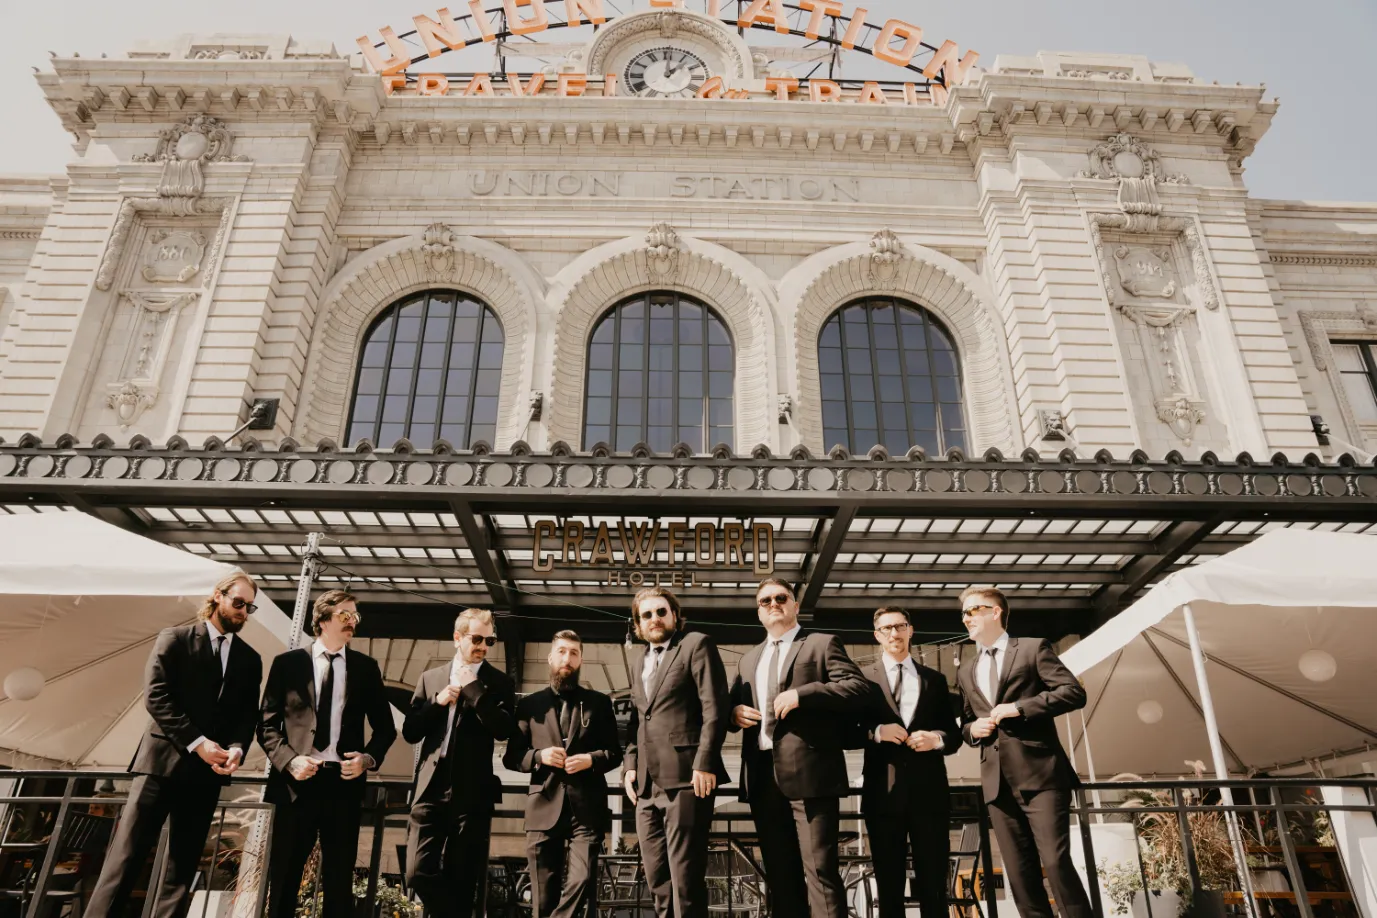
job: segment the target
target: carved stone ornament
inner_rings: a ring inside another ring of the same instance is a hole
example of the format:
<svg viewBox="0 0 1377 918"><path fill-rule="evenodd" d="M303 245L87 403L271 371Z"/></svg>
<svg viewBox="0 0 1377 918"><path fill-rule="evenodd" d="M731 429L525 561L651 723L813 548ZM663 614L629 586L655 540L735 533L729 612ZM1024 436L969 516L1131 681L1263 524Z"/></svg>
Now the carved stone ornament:
<svg viewBox="0 0 1377 918"><path fill-rule="evenodd" d="M1054 409L1039 409L1037 415L1041 439L1045 441L1063 442L1067 440L1067 433L1064 416L1060 410Z"/></svg>
<svg viewBox="0 0 1377 918"><path fill-rule="evenodd" d="M99 290L108 290L113 286L123 253L140 213L164 217L172 216L219 215L220 221L208 253L201 261L201 270L214 265L226 238L231 212L229 198L160 197L156 198L126 198L122 202L98 269L95 284Z"/></svg>
<svg viewBox="0 0 1377 918"><path fill-rule="evenodd" d="M127 429L134 424L145 411L156 403L157 393L145 391L131 381L125 381L118 389L107 396L107 406L114 410L122 429Z"/></svg>
<svg viewBox="0 0 1377 918"><path fill-rule="evenodd" d="M149 234L143 265L140 272L144 280L153 283L170 283L185 284L199 273L207 245L206 236L199 231L158 229Z"/></svg>
<svg viewBox="0 0 1377 918"><path fill-rule="evenodd" d="M672 279L677 269L680 246L679 236L673 227L667 222L662 222L653 226L646 236L646 252L651 273L659 278L668 280Z"/></svg>
<svg viewBox="0 0 1377 918"><path fill-rule="evenodd" d="M203 164L215 162L249 162L248 156L231 155L233 139L229 129L215 117L202 113L189 116L183 123L161 132L158 146L155 154L140 154L133 157L134 162L163 162L163 171L159 186L159 195L171 197L199 197L204 191Z"/></svg>
<svg viewBox="0 0 1377 918"><path fill-rule="evenodd" d="M869 269L872 284L878 289L890 289L894 286L898 271L899 264L904 257L903 245L897 236L888 227L874 234L870 242L871 251Z"/></svg>
<svg viewBox="0 0 1377 918"><path fill-rule="evenodd" d="M1137 297L1170 299L1177 293L1177 283L1169 249L1162 247L1151 248L1143 246L1119 245L1114 253L1117 264L1120 284L1125 291Z"/></svg>
<svg viewBox="0 0 1377 918"><path fill-rule="evenodd" d="M671 37L679 41L689 38L708 46L720 58L723 76L731 79L733 85L755 78L755 66L748 47L735 33L718 21L696 12L680 8L644 11L621 17L600 27L584 54L583 73L604 74L619 51L642 39L664 40Z"/></svg>
<svg viewBox="0 0 1377 918"><path fill-rule="evenodd" d="M445 223L433 223L423 231L421 251L427 270L435 280L448 280L452 275L455 264L455 234Z"/></svg>
<svg viewBox="0 0 1377 918"><path fill-rule="evenodd" d="M778 397L777 407L778 411L778 422L782 424L792 424L793 420L794 406L794 402L792 396L787 394L783 394Z"/></svg>
<svg viewBox="0 0 1377 918"><path fill-rule="evenodd" d="M1156 406L1158 419L1167 424L1186 446L1191 446L1194 429L1205 420L1206 415L1203 402L1184 395L1159 400Z"/></svg>
<svg viewBox="0 0 1377 918"><path fill-rule="evenodd" d="M1128 216L1128 230L1132 232L1155 232L1162 209L1156 188L1158 182L1170 184L1189 184L1188 178L1180 174L1167 174L1162 166L1158 154L1128 133L1120 133L1093 148L1089 153L1090 169L1081 171L1077 177L1119 182L1119 205L1124 214Z"/></svg>
<svg viewBox="0 0 1377 918"><path fill-rule="evenodd" d="M157 403L163 373L168 361L181 309L196 302L201 294L193 291L169 294L146 294L130 291L122 293L122 298L132 306L135 312L128 341L117 379L107 385L106 405L114 410L122 428L126 429L136 423L145 411Z"/></svg>
<svg viewBox="0 0 1377 918"><path fill-rule="evenodd" d="M528 418L530 422L538 422L542 419L544 407L544 397L543 392L536 391L531 394L528 405Z"/></svg>
<svg viewBox="0 0 1377 918"><path fill-rule="evenodd" d="M1200 300L1207 309L1213 311L1219 308L1220 300L1198 227L1191 218L1165 218L1151 217L1154 231L1177 234L1190 257L1194 281L1199 291ZM1134 229L1136 224L1133 218L1124 213L1091 212L1087 215L1092 242L1101 273L1101 278L1106 297L1111 306L1122 309L1125 305L1117 293L1120 288L1112 270L1105 250L1104 229L1129 234L1143 231ZM1132 290L1124 287L1125 292L1132 294Z"/></svg>

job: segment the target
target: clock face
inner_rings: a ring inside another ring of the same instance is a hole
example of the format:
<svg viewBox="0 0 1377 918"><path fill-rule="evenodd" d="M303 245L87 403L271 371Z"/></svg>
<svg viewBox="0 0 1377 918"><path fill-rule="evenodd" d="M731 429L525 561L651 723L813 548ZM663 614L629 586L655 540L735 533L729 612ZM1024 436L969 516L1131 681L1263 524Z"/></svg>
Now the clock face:
<svg viewBox="0 0 1377 918"><path fill-rule="evenodd" d="M694 97L708 77L708 69L704 61L692 52L677 47L660 47L643 51L631 60L625 71L626 86L634 94L644 97Z"/></svg>

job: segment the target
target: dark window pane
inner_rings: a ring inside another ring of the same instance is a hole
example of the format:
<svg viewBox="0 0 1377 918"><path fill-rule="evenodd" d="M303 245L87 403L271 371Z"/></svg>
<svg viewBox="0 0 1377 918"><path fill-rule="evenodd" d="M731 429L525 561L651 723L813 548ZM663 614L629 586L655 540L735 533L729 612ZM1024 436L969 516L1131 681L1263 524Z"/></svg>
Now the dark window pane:
<svg viewBox="0 0 1377 918"><path fill-rule="evenodd" d="M408 315L404 314L398 319L396 338L397 342L416 342L419 338L421 319L419 315Z"/></svg>
<svg viewBox="0 0 1377 918"><path fill-rule="evenodd" d="M937 351L933 353L934 367L937 374L942 375L957 375L956 359L954 353L947 351Z"/></svg>
<svg viewBox="0 0 1377 918"><path fill-rule="evenodd" d="M825 426L831 428L845 428L847 421L846 403L841 401L823 401L823 421Z"/></svg>
<svg viewBox="0 0 1377 918"><path fill-rule="evenodd" d="M840 326L838 321L834 319L827 322L821 334L819 343L821 347L840 347L841 342L840 335Z"/></svg>
<svg viewBox="0 0 1377 918"><path fill-rule="evenodd" d="M874 402L875 398L874 384L871 376L858 376L852 375L850 385L851 397L854 402Z"/></svg>
<svg viewBox="0 0 1377 918"><path fill-rule="evenodd" d="M439 396L443 374L442 370L435 369L418 371L415 391L420 395Z"/></svg>
<svg viewBox="0 0 1377 918"><path fill-rule="evenodd" d="M700 397L704 394L703 389L703 373L697 372L680 371L678 380L680 396L685 398L694 397Z"/></svg>
<svg viewBox="0 0 1377 918"><path fill-rule="evenodd" d="M654 398L672 398L674 394L673 388L674 376L672 372L651 372L649 382L649 395Z"/></svg>
<svg viewBox="0 0 1377 918"><path fill-rule="evenodd" d="M498 396L500 389L500 370L480 370L477 375L474 393L481 396Z"/></svg>
<svg viewBox="0 0 1377 918"><path fill-rule="evenodd" d="M674 341L675 325L673 318L652 318L650 332L650 342L654 344L673 345Z"/></svg>
<svg viewBox="0 0 1377 918"><path fill-rule="evenodd" d="M646 312L646 307L644 299L638 298L626 303L621 309L621 315L624 320L628 320L633 319L640 320L644 319Z"/></svg>
<svg viewBox="0 0 1377 918"><path fill-rule="evenodd" d="M354 411L355 423L366 422L371 425L376 421L379 402L378 395L360 395L355 402Z"/></svg>
<svg viewBox="0 0 1377 918"><path fill-rule="evenodd" d="M679 314L681 321L686 320L690 320L697 322L702 319L703 311L702 307L692 302L681 300L679 303Z"/></svg>
<svg viewBox="0 0 1377 918"><path fill-rule="evenodd" d="M587 423L598 425L609 425L611 420L611 398L588 398L587 403Z"/></svg>
<svg viewBox="0 0 1377 918"><path fill-rule="evenodd" d="M360 371L356 390L361 394L375 395L381 392L383 377L383 371L379 368L376 369L364 369Z"/></svg>
<svg viewBox="0 0 1377 918"><path fill-rule="evenodd" d="M959 383L955 378L938 378L938 390L939 400L945 402L956 402L960 400Z"/></svg>
<svg viewBox="0 0 1377 918"><path fill-rule="evenodd" d="M700 318L684 318L682 308L679 326L680 343L700 345L703 343L703 326Z"/></svg>
<svg viewBox="0 0 1377 918"><path fill-rule="evenodd" d="M436 438L435 433L436 428L433 423L425 424L417 423L414 418L407 438L418 448L429 448L434 442Z"/></svg>
<svg viewBox="0 0 1377 918"><path fill-rule="evenodd" d="M387 396L384 401L383 418L384 422L403 422L406 418L406 414L409 398L405 394L396 396Z"/></svg>
<svg viewBox="0 0 1377 918"><path fill-rule="evenodd" d="M374 428L372 420L365 423L361 422L356 422L350 429L348 439L348 443L352 445L363 439L372 438Z"/></svg>
<svg viewBox="0 0 1377 918"><path fill-rule="evenodd" d="M715 371L726 371L730 372L733 368L732 348L724 346L710 346L709 351L709 369Z"/></svg>
<svg viewBox="0 0 1377 918"><path fill-rule="evenodd" d="M710 376L710 390L709 395L714 398L730 398L732 394L733 375L728 372L712 372Z"/></svg>
<svg viewBox="0 0 1377 918"><path fill-rule="evenodd" d="M659 345L650 347L649 362L649 369L664 371L672 373L674 366L674 348L670 346Z"/></svg>
<svg viewBox="0 0 1377 918"><path fill-rule="evenodd" d="M907 372L910 378L919 377L926 377L930 375L930 361L927 351L906 351L904 358Z"/></svg>
<svg viewBox="0 0 1377 918"><path fill-rule="evenodd" d="M845 427L839 428L825 428L824 435L824 448L829 451L835 446L840 445L844 447L848 446L849 440L849 434Z"/></svg>
<svg viewBox="0 0 1377 918"><path fill-rule="evenodd" d="M861 373L868 374L872 371L871 353L868 349L864 350L852 347L847 349L847 358L846 363L848 371L853 374Z"/></svg>
<svg viewBox="0 0 1377 918"><path fill-rule="evenodd" d="M589 368L596 370L611 370L613 366L613 345L609 344L595 344L590 347L589 354Z"/></svg>
<svg viewBox="0 0 1377 918"><path fill-rule="evenodd" d="M617 426L616 441L613 448L618 451L628 451L634 448L641 440L641 428L634 426Z"/></svg>
<svg viewBox="0 0 1377 918"><path fill-rule="evenodd" d="M724 444L729 448L734 448L734 442L733 429L729 427L716 427L711 429L709 440L714 447L720 444Z"/></svg>
<svg viewBox="0 0 1377 918"><path fill-rule="evenodd" d="M880 378L880 397L882 401L891 402L902 402L904 397L903 378L895 376L885 376Z"/></svg>
<svg viewBox="0 0 1377 918"><path fill-rule="evenodd" d="M450 370L446 378L446 393L450 395L468 395L472 381L472 370L468 369Z"/></svg>
<svg viewBox="0 0 1377 918"><path fill-rule="evenodd" d="M704 358L703 347L699 345L682 346L679 350L679 367L685 371L702 371Z"/></svg>
<svg viewBox="0 0 1377 918"><path fill-rule="evenodd" d="M466 425L462 424L443 424L440 430L440 438L448 441L451 445L463 448L467 445Z"/></svg>
<svg viewBox="0 0 1377 918"><path fill-rule="evenodd" d="M896 376L901 373L899 358L899 352L895 350L877 350L876 356L877 370L882 375L892 375Z"/></svg>
<svg viewBox="0 0 1377 918"><path fill-rule="evenodd" d="M648 419L651 426L667 426L674 423L672 398L652 398L648 403Z"/></svg>
<svg viewBox="0 0 1377 918"><path fill-rule="evenodd" d="M394 321L393 315L390 311L384 314L383 318L379 319L373 329L369 334L369 340L374 341L386 341L391 338Z"/></svg>
<svg viewBox="0 0 1377 918"><path fill-rule="evenodd" d="M730 400L718 399L710 399L709 423L715 427L726 427L732 424L732 404Z"/></svg>
<svg viewBox="0 0 1377 918"><path fill-rule="evenodd" d="M501 368L503 347L501 343L484 343L480 345L479 362L479 367L484 369L491 368Z"/></svg>
<svg viewBox="0 0 1377 918"><path fill-rule="evenodd" d="M858 428L856 432L854 453L859 454L866 453L874 446L878 444L879 438L876 429L864 429Z"/></svg>
<svg viewBox="0 0 1377 918"><path fill-rule="evenodd" d="M382 448L389 448L404 436L405 427L402 423L390 424L386 423L382 425L375 444Z"/></svg>
<svg viewBox="0 0 1377 918"><path fill-rule="evenodd" d="M471 342L455 342L450 349L450 366L468 368L474 366L475 345Z"/></svg>
<svg viewBox="0 0 1377 918"><path fill-rule="evenodd" d="M929 403L914 403L909 406L911 425L914 429L932 429L936 427L936 407Z"/></svg>
<svg viewBox="0 0 1377 918"><path fill-rule="evenodd" d="M445 399L442 417L443 424L465 424L468 419L469 398L465 397L449 397Z"/></svg>
<svg viewBox="0 0 1377 918"><path fill-rule="evenodd" d="M423 344L421 352L421 366L427 368L440 368L444 366L447 347L443 342Z"/></svg>
<svg viewBox="0 0 1377 918"><path fill-rule="evenodd" d="M498 400L494 397L480 397L474 399L472 422L476 429L479 425L494 426L497 418Z"/></svg>
<svg viewBox="0 0 1377 918"><path fill-rule="evenodd" d="M874 404L869 402L852 402L852 422L858 428L872 428L877 426L876 408Z"/></svg>
<svg viewBox="0 0 1377 918"><path fill-rule="evenodd" d="M678 432L676 443L681 442L686 444L695 452L704 452L702 426L696 426L694 427L681 427Z"/></svg>
<svg viewBox="0 0 1377 918"><path fill-rule="evenodd" d="M410 368L393 369L388 376L387 393L390 395L403 395L410 392L414 373Z"/></svg>
<svg viewBox="0 0 1377 918"><path fill-rule="evenodd" d="M447 320L452 317L454 310L454 295L446 293L431 296L428 308L428 314L429 318L441 317Z"/></svg>
<svg viewBox="0 0 1377 918"><path fill-rule="evenodd" d="M371 341L365 348L361 365L365 367L380 368L385 365L389 345L387 339Z"/></svg>
<svg viewBox="0 0 1377 918"><path fill-rule="evenodd" d="M596 370L589 373L588 396L593 397L603 397L612 395L612 373L607 370Z"/></svg>
<svg viewBox="0 0 1377 918"><path fill-rule="evenodd" d="M599 323L594 332L591 341L594 344L603 344L610 345L614 342L615 326L615 322L609 319L605 319Z"/></svg>
<svg viewBox="0 0 1377 918"><path fill-rule="evenodd" d="M841 348L822 348L819 353L819 369L822 374L837 374L843 372Z"/></svg>
<svg viewBox="0 0 1377 918"><path fill-rule="evenodd" d="M417 349L417 343L407 343L398 341L394 346L391 358L391 367L414 367Z"/></svg>
<svg viewBox="0 0 1377 918"><path fill-rule="evenodd" d="M667 452L674 446L673 433L673 428L667 427L650 427L647 442L652 450L658 452Z"/></svg>
<svg viewBox="0 0 1377 918"><path fill-rule="evenodd" d="M821 377L822 396L826 399L845 399L845 377L840 374L829 374Z"/></svg>
<svg viewBox="0 0 1377 918"><path fill-rule="evenodd" d="M719 321L714 318L710 318L708 323L709 339L708 343L714 346L722 346L731 347L731 340L724 325Z"/></svg>
<svg viewBox="0 0 1377 918"><path fill-rule="evenodd" d="M477 302L467 298L460 298L456 304L456 316L464 318L476 318L483 312L483 308Z"/></svg>
<svg viewBox="0 0 1377 918"><path fill-rule="evenodd" d="M476 315L472 317L458 318L454 324L453 340L476 343L478 334L478 319Z"/></svg>
<svg viewBox="0 0 1377 918"><path fill-rule="evenodd" d="M621 426L640 423L642 419L642 403L639 398L624 398L617 399L617 424Z"/></svg>
<svg viewBox="0 0 1377 918"><path fill-rule="evenodd" d="M643 369L644 349L643 345L637 342L622 341L619 354L619 366L623 369Z"/></svg>
<svg viewBox="0 0 1377 918"><path fill-rule="evenodd" d="M602 426L595 427L591 426L587 428L585 435L585 444L590 448L594 445L600 443L606 443L610 441L610 427Z"/></svg>
<svg viewBox="0 0 1377 918"><path fill-rule="evenodd" d="M883 426L887 433L901 433L906 436L908 426L904 404L885 403L882 407L882 420Z"/></svg>
<svg viewBox="0 0 1377 918"><path fill-rule="evenodd" d="M678 423L685 426L701 426L703 418L703 400L699 399L680 399Z"/></svg>
<svg viewBox="0 0 1377 918"><path fill-rule="evenodd" d="M495 424L485 424L483 425L475 424L472 428L467 446L471 447L480 440L492 445L495 439Z"/></svg>
<svg viewBox="0 0 1377 918"><path fill-rule="evenodd" d="M412 422L429 422L433 424L436 419L439 406L439 398L434 396L418 396L414 400L411 415Z"/></svg>
<svg viewBox="0 0 1377 918"><path fill-rule="evenodd" d="M620 339L624 344L628 342L645 343L646 332L645 321L640 319L633 320L624 317L621 326Z"/></svg>
<svg viewBox="0 0 1377 918"><path fill-rule="evenodd" d="M636 370L622 370L619 374L617 393L619 397L625 398L629 397L638 398L643 395L644 375L642 371Z"/></svg>
<svg viewBox="0 0 1377 918"><path fill-rule="evenodd" d="M493 316L490 314L485 316L482 325L482 334L481 340L484 345L491 343L500 344L504 341L504 336L500 325Z"/></svg>
<svg viewBox="0 0 1377 918"><path fill-rule="evenodd" d="M424 341L429 342L438 342L442 343L448 340L449 322L448 318L441 316L435 316L433 312L425 323Z"/></svg>

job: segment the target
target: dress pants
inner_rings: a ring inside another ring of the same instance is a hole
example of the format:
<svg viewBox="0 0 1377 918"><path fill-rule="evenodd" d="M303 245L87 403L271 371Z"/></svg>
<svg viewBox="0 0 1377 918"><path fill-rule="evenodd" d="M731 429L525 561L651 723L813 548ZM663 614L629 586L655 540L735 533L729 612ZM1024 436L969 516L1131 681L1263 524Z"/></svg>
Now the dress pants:
<svg viewBox="0 0 1377 918"><path fill-rule="evenodd" d="M713 814L714 795L698 798L691 788L667 790L652 785L648 794L638 796L635 815L641 855L648 885L652 892L656 918L707 918L709 905L706 878L708 843Z"/></svg>
<svg viewBox="0 0 1377 918"><path fill-rule="evenodd" d="M793 800L782 795L775 778L772 753L762 752L756 760L758 766L749 774L750 808L760 839L760 850L770 894L772 915L820 918L847 918L846 896L839 865L839 843L840 801L836 796Z"/></svg>
<svg viewBox="0 0 1377 918"><path fill-rule="evenodd" d="M1086 892L1072 860L1069 818L1071 790L1060 788L1026 794L1016 793L1002 777L999 794L989 805L991 825L999 846L1006 876L1021 918L1052 918L1053 912L1043 881L1044 870L1060 912L1066 918L1092 918L1092 909Z"/></svg>
<svg viewBox="0 0 1377 918"><path fill-rule="evenodd" d="M532 882L533 918L571 918L588 915L596 887L597 865L604 833L601 829L584 825L577 818L566 790L561 818L550 830L526 830L529 871Z"/></svg>
<svg viewBox="0 0 1377 918"><path fill-rule="evenodd" d="M484 798L459 797L440 780L434 780L411 809L408 842L407 880L409 888L418 895L432 918L469 918L477 912L476 900L480 883L486 885L489 839L493 810L492 800Z"/></svg>
<svg viewBox="0 0 1377 918"><path fill-rule="evenodd" d="M878 898L880 918L905 918L905 890L907 875L906 856L911 848L915 876L914 887L923 918L945 918L947 910L950 845L948 800L944 789L940 797L936 794L909 797L902 807L867 815L865 821L869 837Z"/></svg>
<svg viewBox="0 0 1377 918"><path fill-rule="evenodd" d="M320 885L323 896L322 918L348 918L354 914L353 874L357 853L364 777L344 781L337 763L326 763L313 777L297 784L297 800L276 804L273 821L269 918L294 918L305 866L318 837L321 850Z"/></svg>
<svg viewBox="0 0 1377 918"><path fill-rule="evenodd" d="M95 888L85 912L87 918L123 918L132 890L157 843L164 822L169 821L169 839L164 882L157 895L153 918L185 918L190 905L190 892L216 811L221 787L217 781L191 780L149 775L135 777Z"/></svg>

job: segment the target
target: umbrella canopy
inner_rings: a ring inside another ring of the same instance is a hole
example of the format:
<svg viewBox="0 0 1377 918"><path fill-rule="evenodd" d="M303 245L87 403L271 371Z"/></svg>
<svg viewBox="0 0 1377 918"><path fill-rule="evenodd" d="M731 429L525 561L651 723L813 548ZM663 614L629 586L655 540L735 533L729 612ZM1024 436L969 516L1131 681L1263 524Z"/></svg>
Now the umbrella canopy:
<svg viewBox="0 0 1377 918"><path fill-rule="evenodd" d="M79 512L0 516L0 672L0 681L20 669L35 668L46 681L37 697L27 701L0 696L0 750L64 765L125 768L149 718L142 705L143 674L147 658L159 630L196 619L198 608L217 583L236 568L151 541ZM291 621L260 591L257 610L240 635L268 661L287 647Z"/></svg>
<svg viewBox="0 0 1377 918"><path fill-rule="evenodd" d="M1226 555L1170 575L1151 592L1063 655L1064 662L1081 678L1088 692L1087 729L1097 773L1186 774L1189 761L1211 759L1183 610L1189 604L1196 620L1226 760L1234 773L1273 768L1377 744L1377 703L1372 692L1371 649L1377 645L1377 537L1280 528ZM1076 723L1077 746L1083 739Z"/></svg>

